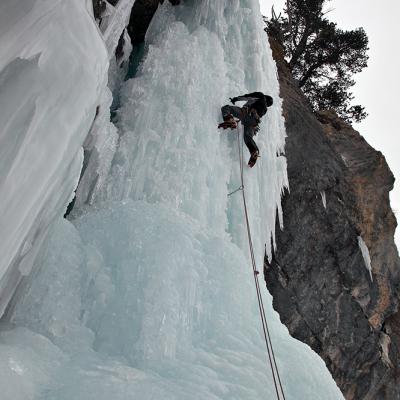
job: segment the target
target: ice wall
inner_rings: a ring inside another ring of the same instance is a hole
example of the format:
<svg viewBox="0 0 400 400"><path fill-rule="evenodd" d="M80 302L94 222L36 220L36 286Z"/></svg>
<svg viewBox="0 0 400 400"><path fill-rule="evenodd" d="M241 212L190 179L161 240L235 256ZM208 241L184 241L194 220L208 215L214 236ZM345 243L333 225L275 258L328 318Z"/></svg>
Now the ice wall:
<svg viewBox="0 0 400 400"><path fill-rule="evenodd" d="M91 17L82 1L40 0L28 0L21 2L10 0L2 0L0 4L0 225L0 316L21 276L29 273L32 263L52 221L63 213L77 184L82 162L82 143L94 118L98 98L106 77L107 65L107 55L104 44Z"/></svg>
<svg viewBox="0 0 400 400"><path fill-rule="evenodd" d="M215 128L220 118L219 109L229 97L255 90L264 90L276 99L257 137L262 156L255 168L245 170L246 187L258 265L262 267L264 244L269 244L282 189L287 182L285 158L281 156L285 137L275 68L263 29L257 0L188 1L174 9L167 2L158 10L147 35L147 52L136 77L123 85L118 119L118 143L109 168L92 170L97 183L99 171L108 171L91 190L91 207L81 205L71 223L61 219L53 228L37 262L34 275L25 281L18 298L0 332L0 383L7 391L5 399L89 399L240 400L275 398L262 336L246 241L243 213L239 195L228 197L228 193L240 185L235 132L220 132ZM265 295L277 357L287 399L340 399L341 395L322 362L308 347L292 339L273 312L270 298Z"/></svg>
<svg viewBox="0 0 400 400"><path fill-rule="evenodd" d="M111 121L111 106L116 99L113 99L113 94L116 95L125 77L127 71L129 55L132 48L129 36L126 30L134 0L120 0L115 7L107 2L107 9L103 16L100 28L106 46L109 59L108 82L103 88L99 101L99 105L97 109L97 116L83 145L85 153L85 161L76 195L75 207L78 208L85 204L93 204L95 193L104 185L104 181L110 169L112 159L115 152L118 141L118 136L116 127ZM122 59L116 59L115 52L122 33L124 42Z"/></svg>

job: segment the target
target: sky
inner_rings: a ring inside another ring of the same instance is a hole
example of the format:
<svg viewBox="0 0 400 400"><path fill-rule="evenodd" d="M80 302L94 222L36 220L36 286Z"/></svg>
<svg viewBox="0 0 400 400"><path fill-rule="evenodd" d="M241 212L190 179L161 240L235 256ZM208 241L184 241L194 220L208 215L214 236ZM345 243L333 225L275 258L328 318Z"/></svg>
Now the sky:
<svg viewBox="0 0 400 400"><path fill-rule="evenodd" d="M396 122L400 113L398 95L400 91L399 75L400 69L400 64L398 24L398 16L400 12L400 0L379 1L375 0L332 0L327 3L326 10L331 10L327 15L328 19L337 23L339 28L346 29L364 28L369 38L369 56L368 67L355 76L356 84L352 89L355 98L352 103L364 105L369 115L362 123L352 125L375 149L383 153L397 181L391 195L391 205L400 223L400 144L399 131ZM283 8L285 0L259 0L263 15L270 16L271 6L273 5L278 14ZM396 232L396 241L398 248L400 244L400 226Z"/></svg>

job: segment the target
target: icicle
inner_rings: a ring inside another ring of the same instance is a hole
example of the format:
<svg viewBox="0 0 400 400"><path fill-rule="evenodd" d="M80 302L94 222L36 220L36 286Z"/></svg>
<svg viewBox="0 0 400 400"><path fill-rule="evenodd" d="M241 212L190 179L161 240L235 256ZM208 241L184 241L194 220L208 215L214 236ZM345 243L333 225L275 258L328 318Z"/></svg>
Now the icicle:
<svg viewBox="0 0 400 400"><path fill-rule="evenodd" d="M327 192L324 191L320 192L322 201L322 203L325 209L326 209L327 205L326 200L326 193Z"/></svg>
<svg viewBox="0 0 400 400"><path fill-rule="evenodd" d="M373 281L372 273L371 262L369 251L367 246L361 236L358 236L358 241L359 247L362 253L366 269L369 271L371 282Z"/></svg>

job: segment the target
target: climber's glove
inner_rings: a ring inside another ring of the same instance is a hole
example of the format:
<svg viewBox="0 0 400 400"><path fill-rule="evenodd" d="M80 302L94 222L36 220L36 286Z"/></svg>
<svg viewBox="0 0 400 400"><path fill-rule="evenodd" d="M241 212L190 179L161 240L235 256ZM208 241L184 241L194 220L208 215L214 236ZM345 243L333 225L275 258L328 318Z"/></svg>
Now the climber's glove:
<svg viewBox="0 0 400 400"><path fill-rule="evenodd" d="M230 98L231 103L234 104L235 104L236 101L237 103L238 99L237 97L232 97L234 98Z"/></svg>

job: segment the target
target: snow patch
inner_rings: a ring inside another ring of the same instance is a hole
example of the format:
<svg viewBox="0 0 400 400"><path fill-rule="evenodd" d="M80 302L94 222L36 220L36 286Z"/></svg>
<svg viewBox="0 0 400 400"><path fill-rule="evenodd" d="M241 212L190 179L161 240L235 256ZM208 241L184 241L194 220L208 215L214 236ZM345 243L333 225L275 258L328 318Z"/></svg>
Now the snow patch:
<svg viewBox="0 0 400 400"><path fill-rule="evenodd" d="M343 155L341 154L342 161L344 162L345 166L349 167L347 166L349 166L347 158Z"/></svg>
<svg viewBox="0 0 400 400"><path fill-rule="evenodd" d="M326 200L326 193L327 192L324 191L320 192L322 201L322 203L325 209L326 209L327 205Z"/></svg>
<svg viewBox="0 0 400 400"><path fill-rule="evenodd" d="M371 281L373 281L371 263L370 254L367 246L361 236L358 236L358 241L359 247L362 253L365 264L366 269L369 271Z"/></svg>

